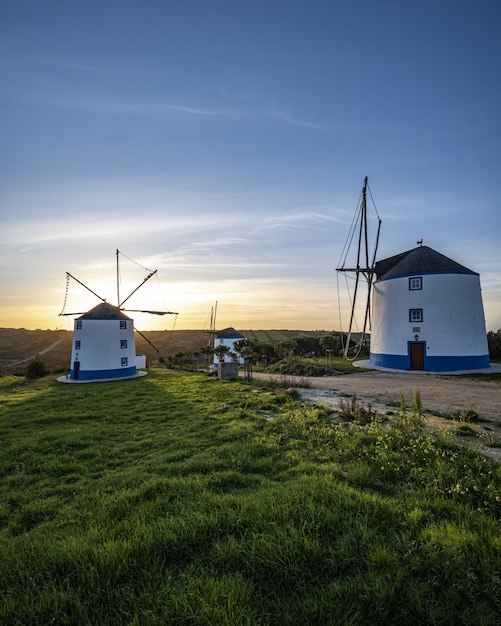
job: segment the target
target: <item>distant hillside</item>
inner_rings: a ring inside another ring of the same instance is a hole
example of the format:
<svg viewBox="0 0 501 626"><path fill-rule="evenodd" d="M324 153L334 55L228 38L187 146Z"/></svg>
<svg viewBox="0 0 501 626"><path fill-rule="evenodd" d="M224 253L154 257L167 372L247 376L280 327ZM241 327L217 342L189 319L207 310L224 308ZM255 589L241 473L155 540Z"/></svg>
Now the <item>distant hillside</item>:
<svg viewBox="0 0 501 626"><path fill-rule="evenodd" d="M49 368L54 370L59 368L63 370L69 369L71 354L72 331L62 330L35 330L0 328L0 369L15 367L39 355ZM172 330L170 331L155 331L143 332L144 337L152 343L154 348L140 335L136 333L136 350L138 354L146 354L149 364L155 364L161 355L165 358L181 353L196 352L208 344L210 335L208 331L198 330ZM291 330L245 330L237 329L248 338L254 338L260 342L268 342L275 344L286 339L301 336L311 336L320 337L332 331L320 330L313 331Z"/></svg>
<svg viewBox="0 0 501 626"><path fill-rule="evenodd" d="M72 333L65 330L33 330L0 328L0 368L14 364L21 364L39 355L51 367L68 366L71 353L71 347Z"/></svg>

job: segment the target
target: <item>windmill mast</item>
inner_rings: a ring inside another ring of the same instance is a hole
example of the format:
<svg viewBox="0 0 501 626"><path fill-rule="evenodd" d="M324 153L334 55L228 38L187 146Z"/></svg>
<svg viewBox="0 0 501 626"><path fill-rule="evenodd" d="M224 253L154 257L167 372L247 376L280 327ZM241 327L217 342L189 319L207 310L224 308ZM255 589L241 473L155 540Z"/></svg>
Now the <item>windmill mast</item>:
<svg viewBox="0 0 501 626"><path fill-rule="evenodd" d="M119 281L120 283L119 268L119 251L117 248L116 253L116 272L117 292L117 307L121 306L120 305L120 288Z"/></svg>
<svg viewBox="0 0 501 626"><path fill-rule="evenodd" d="M336 268L338 272L355 273L355 284L346 344L344 348L343 356L348 359L348 355L355 317L355 312L360 278L361 276L365 278L367 285L367 299L365 307L364 322L360 343L360 347L364 344L367 331L370 327L371 323L371 291L375 269L375 264L381 224L381 220L378 214L378 225L375 246L371 262L369 260L369 246L367 204L368 178L365 176L361 197L359 216L355 221L355 225L359 221L357 254L356 267L345 267L344 264L349 251L349 245L345 245L346 254L340 267ZM352 234L350 233L347 240L351 240Z"/></svg>
<svg viewBox="0 0 501 626"><path fill-rule="evenodd" d="M216 330L216 326L217 304L217 300L215 303L215 307L211 307L211 314L210 321L208 345L210 346L213 344Z"/></svg>

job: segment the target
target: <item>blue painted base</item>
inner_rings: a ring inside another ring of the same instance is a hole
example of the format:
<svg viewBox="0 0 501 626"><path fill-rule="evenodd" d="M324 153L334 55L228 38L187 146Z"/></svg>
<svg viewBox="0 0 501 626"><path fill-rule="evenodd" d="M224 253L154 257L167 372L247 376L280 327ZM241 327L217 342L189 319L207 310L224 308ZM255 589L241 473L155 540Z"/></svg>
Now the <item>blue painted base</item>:
<svg viewBox="0 0 501 626"><path fill-rule="evenodd" d="M441 372L484 369L490 367L490 360L489 355L473 356L424 356L424 371ZM370 352L370 363L375 366L401 370L410 370L410 355L400 355L378 354Z"/></svg>
<svg viewBox="0 0 501 626"><path fill-rule="evenodd" d="M133 376L136 374L136 366L124 368L107 370L80 370L78 373L78 378L75 378L75 370L70 368L70 380L79 380L83 381L88 380L93 380L116 379Z"/></svg>

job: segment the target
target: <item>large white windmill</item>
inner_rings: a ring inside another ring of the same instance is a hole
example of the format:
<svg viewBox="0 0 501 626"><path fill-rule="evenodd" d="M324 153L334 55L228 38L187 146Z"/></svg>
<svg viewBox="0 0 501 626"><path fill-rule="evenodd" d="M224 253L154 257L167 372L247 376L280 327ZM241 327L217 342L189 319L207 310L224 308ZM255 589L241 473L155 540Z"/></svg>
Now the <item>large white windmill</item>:
<svg viewBox="0 0 501 626"><path fill-rule="evenodd" d="M427 246L422 246L422 239L415 248L377 262L375 266L375 280L373 288L373 325L371 337L370 363L375 366L404 370L420 370L434 372L456 372L489 369L490 362L479 274Z"/></svg>
<svg viewBox="0 0 501 626"><path fill-rule="evenodd" d="M338 272L355 273L355 279L347 341L343 351L346 358L356 358L370 333L370 365L378 368L434 372L456 372L488 369L490 364L479 274L423 244L423 240L418 240L416 248L376 262L376 258L381 222L379 218L373 254L369 252L367 201L368 186L366 177L361 196L360 208L356 215ZM358 345L353 349L350 340L355 326L357 303L361 291L360 280L363 276L366 285L364 320ZM348 250L358 232L356 263L347 267Z"/></svg>
<svg viewBox="0 0 501 626"><path fill-rule="evenodd" d="M156 274L157 270L147 270L148 274L144 279L123 301L120 295L120 280L119 259L121 254L118 249L116 253L117 283L117 306L112 305L82 282L67 272L66 293L63 309L59 315L68 316L78 316L74 322L74 328L70 369L70 375L57 379L62 382L92 382L132 378L145 373L137 371L139 367L145 367L144 357L136 356L135 341L135 331L156 349L146 337L134 327L134 320L126 315L124 311L164 315L178 315L169 311L144 310L140 309L126 309L124 305L148 280ZM98 298L102 302L86 312L65 313L70 278L74 280Z"/></svg>

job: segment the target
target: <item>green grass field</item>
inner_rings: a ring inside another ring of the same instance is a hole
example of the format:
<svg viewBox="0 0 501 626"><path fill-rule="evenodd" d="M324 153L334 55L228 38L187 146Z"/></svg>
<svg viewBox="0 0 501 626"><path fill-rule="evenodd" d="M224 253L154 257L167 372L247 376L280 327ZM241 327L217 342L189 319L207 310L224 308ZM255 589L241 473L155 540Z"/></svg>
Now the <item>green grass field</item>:
<svg viewBox="0 0 501 626"><path fill-rule="evenodd" d="M302 403L284 389L240 381L224 382L206 376L159 369L140 379L113 383L63 385L48 377L29 382L11 376L0 379L0 550L0 624L191 625L379 625L431 624L498 625L501 613L501 466L471 451L455 447L444 433L424 431L418 408L390 423L338 421L328 409Z"/></svg>

